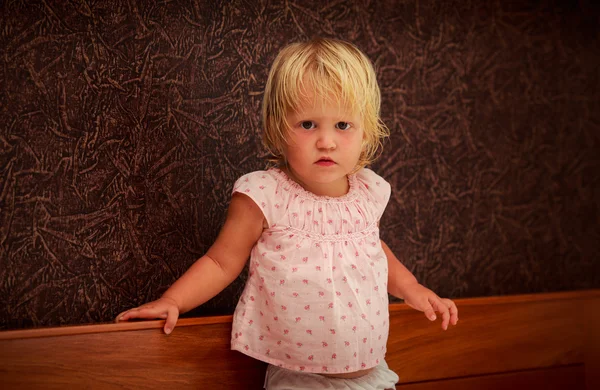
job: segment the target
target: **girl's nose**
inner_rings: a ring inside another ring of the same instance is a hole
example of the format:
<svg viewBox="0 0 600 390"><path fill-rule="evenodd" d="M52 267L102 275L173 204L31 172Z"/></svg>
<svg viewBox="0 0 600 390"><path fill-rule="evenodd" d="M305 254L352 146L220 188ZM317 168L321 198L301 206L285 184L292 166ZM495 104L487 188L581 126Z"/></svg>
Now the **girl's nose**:
<svg viewBox="0 0 600 390"><path fill-rule="evenodd" d="M336 145L335 140L332 133L329 131L321 131L317 140L317 144L316 145L318 149L330 150L335 149Z"/></svg>

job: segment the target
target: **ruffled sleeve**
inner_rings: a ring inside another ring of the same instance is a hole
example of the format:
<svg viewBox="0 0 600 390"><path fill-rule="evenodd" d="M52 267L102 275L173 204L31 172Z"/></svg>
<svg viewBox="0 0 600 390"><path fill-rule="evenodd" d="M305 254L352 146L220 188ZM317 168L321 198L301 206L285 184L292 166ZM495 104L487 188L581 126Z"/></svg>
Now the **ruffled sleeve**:
<svg viewBox="0 0 600 390"><path fill-rule="evenodd" d="M280 181L269 171L256 171L245 175L239 178L233 186L232 195L237 192L245 195L251 198L260 208L270 228L274 227L284 214L287 207L287 192L282 190Z"/></svg>
<svg viewBox="0 0 600 390"><path fill-rule="evenodd" d="M377 209L377 219L380 219L389 201L391 193L391 186L387 181L368 168L363 168L355 174L360 188L364 195L374 203Z"/></svg>

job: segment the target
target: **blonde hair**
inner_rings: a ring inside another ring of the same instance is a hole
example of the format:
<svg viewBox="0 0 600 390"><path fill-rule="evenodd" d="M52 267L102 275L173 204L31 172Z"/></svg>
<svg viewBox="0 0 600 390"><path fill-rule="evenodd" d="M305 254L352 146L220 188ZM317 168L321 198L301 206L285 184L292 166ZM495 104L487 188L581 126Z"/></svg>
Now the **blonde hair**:
<svg viewBox="0 0 600 390"><path fill-rule="evenodd" d="M315 90L315 96L322 99L328 99L332 96L336 96L336 103L342 104L361 116L364 133L363 149L357 164L358 169L371 163L379 156L382 146L382 140L389 135L389 131L380 118L380 106L381 96L374 69L369 59L357 47L350 43L333 39L318 38L305 42L291 44L283 48L274 61L269 74L264 94L262 111L263 117L263 143L272 156L271 161L281 164L285 162L284 148L290 127L286 120L286 114L296 109L306 96L304 84L311 85Z"/></svg>

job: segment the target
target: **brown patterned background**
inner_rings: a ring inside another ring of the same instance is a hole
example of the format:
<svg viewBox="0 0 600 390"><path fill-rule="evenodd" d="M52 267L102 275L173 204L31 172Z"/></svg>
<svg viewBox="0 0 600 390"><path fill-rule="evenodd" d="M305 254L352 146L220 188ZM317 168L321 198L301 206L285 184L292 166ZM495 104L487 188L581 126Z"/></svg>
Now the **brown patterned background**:
<svg viewBox="0 0 600 390"><path fill-rule="evenodd" d="M600 237L600 65L599 8L586 1L357 1L232 1L48 0L1 2L0 221L0 329L111 321L118 312L157 297L212 244L224 219L233 181L244 173L264 167L260 142L260 103L269 65L280 48L290 42L318 35L352 40L376 63L383 96L383 118L393 133L374 169L393 184L393 196L382 225L384 238L422 282L444 296L464 297L578 289L600 287L600 265L596 254ZM231 313L244 282L242 277L215 299L190 314Z"/></svg>

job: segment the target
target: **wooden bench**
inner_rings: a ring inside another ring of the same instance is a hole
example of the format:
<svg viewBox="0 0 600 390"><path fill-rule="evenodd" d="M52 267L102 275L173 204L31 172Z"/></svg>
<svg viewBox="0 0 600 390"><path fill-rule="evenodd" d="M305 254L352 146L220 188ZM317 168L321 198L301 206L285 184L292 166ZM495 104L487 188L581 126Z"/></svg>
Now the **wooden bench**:
<svg viewBox="0 0 600 390"><path fill-rule="evenodd" d="M458 326L443 332L439 322L431 323L421 314L402 304L390 305L391 327L387 359L389 366L400 375L399 389L546 389L600 389L600 289L557 293L466 299L456 300L460 313ZM261 389L266 365L229 349L231 316L182 319L170 337L161 333L162 321L152 321L8 331L0 332L0 389L131 388L156 389Z"/></svg>

